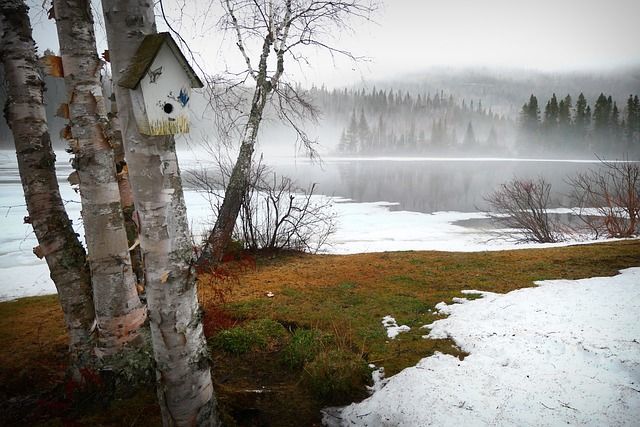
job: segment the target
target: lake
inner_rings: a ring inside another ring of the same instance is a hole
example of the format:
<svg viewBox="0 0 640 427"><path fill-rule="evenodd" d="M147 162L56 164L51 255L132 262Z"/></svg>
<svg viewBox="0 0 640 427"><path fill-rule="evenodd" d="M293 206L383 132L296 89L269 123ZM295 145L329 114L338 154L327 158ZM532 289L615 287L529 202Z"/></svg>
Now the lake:
<svg viewBox="0 0 640 427"><path fill-rule="evenodd" d="M516 176L523 178L546 177L557 193L555 208L568 190L565 180L567 175L599 166L598 162L478 159L355 158L325 158L322 164L313 164L304 159L276 158L268 162L276 172L294 178L302 188L317 182L317 193L335 197L332 209L336 217L337 228L323 252L342 254L379 251L418 250L478 251L533 247L541 247L536 244L517 245L509 241L495 240L488 229L486 215L478 210L486 208L483 196L494 190L499 184ZM56 292L44 262L33 255L32 249L37 243L30 226L22 223L26 212L14 152L0 150L0 300ZM83 237L79 198L65 181L71 170L68 153L57 152L57 174L61 183L61 193L78 234ZM185 193L189 219L195 234L201 233L214 219L206 198L187 186ZM179 152L182 171L213 166L203 153Z"/></svg>
<svg viewBox="0 0 640 427"><path fill-rule="evenodd" d="M446 211L475 212L489 208L483 198L504 183L514 178L529 179L543 177L552 185L553 199L550 207L555 208L572 204L568 196L570 189L566 182L567 177L592 169L601 167L598 160L476 159L450 158L337 158L326 157L321 163L312 163L306 159L278 158L264 161L278 173L292 178L302 187L306 188L312 183L317 183L317 193L351 199L357 202L372 202L383 201L397 203L394 209L428 213ZM189 167L209 167L201 154L196 156L191 153L185 155Z"/></svg>

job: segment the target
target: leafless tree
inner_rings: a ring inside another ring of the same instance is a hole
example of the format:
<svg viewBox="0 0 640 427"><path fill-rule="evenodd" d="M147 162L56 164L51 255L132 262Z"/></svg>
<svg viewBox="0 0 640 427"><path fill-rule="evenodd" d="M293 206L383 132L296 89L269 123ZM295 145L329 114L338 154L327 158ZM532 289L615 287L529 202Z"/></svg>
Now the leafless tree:
<svg viewBox="0 0 640 427"><path fill-rule="evenodd" d="M517 241L526 242L552 243L563 239L559 224L551 218L548 213L551 185L542 178L535 180L514 179L507 183L500 185L499 189L485 198L492 210L488 213L490 217L510 230L506 233Z"/></svg>
<svg viewBox="0 0 640 427"><path fill-rule="evenodd" d="M137 211L140 219L140 245L144 253L148 310L158 384L157 391L164 426L205 426L220 425L219 421L200 309L198 304L196 279L192 261L193 253L180 172L173 136L147 136L140 133L135 121L131 91L121 86L116 86L116 98L127 163ZM102 5L114 80L119 81L145 36L156 32L153 3L145 0L103 0Z"/></svg>
<svg viewBox="0 0 640 427"><path fill-rule="evenodd" d="M242 239L250 249L288 249L299 250L314 253L321 249L335 230L335 214L332 209L330 200L323 196L314 196L315 184L311 185L307 190L296 186L294 182L289 178L281 176L265 168L257 172L257 178L244 201L240 214L242 229Z"/></svg>
<svg viewBox="0 0 640 427"><path fill-rule="evenodd" d="M610 162L602 161L602 169L592 170L578 174L568 180L572 189L572 197L577 207L575 214L580 218L586 229L592 232L595 238L604 235L615 238L631 237L640 234L640 165L636 162Z"/></svg>
<svg viewBox="0 0 640 427"><path fill-rule="evenodd" d="M313 194L316 187L314 183L306 190L297 186L293 180L284 176L279 176L260 160L251 167L248 189L243 198L239 218L234 229L234 234L249 250L267 249L271 250L290 249L314 253L321 249L335 230L335 216L330 198ZM218 212L224 198L223 190L232 169L230 163L217 156L216 169L220 173L213 175L205 169L190 172L186 179L188 183L206 196L214 212Z"/></svg>
<svg viewBox="0 0 640 427"><path fill-rule="evenodd" d="M285 79L285 65L292 61L296 63L307 61L302 50L309 47L324 49L333 55L337 54L356 59L353 54L331 43L331 33L350 27L351 18L367 19L376 7L375 2L364 0L332 1L306 0L220 0L224 13L220 21L221 28L235 36L237 47L244 60L245 68L239 75L241 83L250 80L255 82L248 115L243 117L244 123L238 157L231 174L217 220L202 256L215 262L220 259L230 239L249 184L252 157L259 129L267 103L273 106L280 119L291 126L297 133L298 141L312 153L314 141L306 134L301 124L302 119L314 119L317 113L314 107L296 87Z"/></svg>
<svg viewBox="0 0 640 427"><path fill-rule="evenodd" d="M52 149L43 100L44 83L39 73L35 45L31 33L28 9L23 0L1 0L0 5L0 60L4 68L7 81L9 98L5 110L6 118L14 137L19 171L29 216L24 221L32 225L39 244L33 251L39 258L45 258L61 304L69 337L72 365L79 367L93 363L94 336L93 331L95 316L89 271L84 249L79 241L65 210L55 172L55 155Z"/></svg>
<svg viewBox="0 0 640 427"><path fill-rule="evenodd" d="M117 353L127 345L132 346L142 343L139 331L146 319L146 308L141 304L136 287L136 280L132 267L120 196L113 151L106 133L107 116L100 75L102 64L97 54L92 13L89 0L54 0L50 14L56 21L65 84L67 92L66 103L61 106L69 120L68 130L65 134L74 155L73 164L77 174L88 255L99 336L98 346L100 353L108 355Z"/></svg>

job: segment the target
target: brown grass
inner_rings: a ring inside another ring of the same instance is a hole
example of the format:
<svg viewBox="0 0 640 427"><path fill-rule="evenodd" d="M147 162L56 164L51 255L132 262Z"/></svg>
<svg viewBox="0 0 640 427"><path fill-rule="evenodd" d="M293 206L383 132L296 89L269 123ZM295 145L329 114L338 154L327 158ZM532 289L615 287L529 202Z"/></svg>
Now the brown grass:
<svg viewBox="0 0 640 427"><path fill-rule="evenodd" d="M384 367L390 375L439 350L464 357L448 340L424 340L421 326L439 318L432 310L435 304L459 296L462 289L504 292L533 285L533 281L563 278L569 279L615 275L619 269L640 265L640 239L617 242L549 249L475 253L401 252L334 256L289 254L275 258L258 258L257 267L226 265L229 274L221 281L202 275L200 289L208 335L251 319L271 318L289 329L314 328L331 335L368 361ZM56 390L63 378L66 358L66 340L62 316L55 295L0 303L0 425L12 425L2 421L8 410L25 400L40 396L42 390ZM318 410L327 403L313 396L305 386L300 372L286 367L281 361L280 349L233 356L216 350L212 353L217 391L228 425L316 425L319 421ZM159 417L152 384L131 398L105 403L104 407L73 414L74 425L159 425ZM410 325L413 329L394 340L388 340L380 322L387 313L393 315L399 323ZM48 423L41 418L27 423L34 425L63 425L71 419L52 410ZM266 292L274 292L274 298L267 297ZM262 394L250 390L267 390Z"/></svg>
<svg viewBox="0 0 640 427"><path fill-rule="evenodd" d="M18 300L0 304L0 316L2 326L0 330L0 395L5 395L11 391L30 389L32 384L36 383L60 381L63 377L66 364L67 338L63 320L62 312L55 296L45 296Z"/></svg>

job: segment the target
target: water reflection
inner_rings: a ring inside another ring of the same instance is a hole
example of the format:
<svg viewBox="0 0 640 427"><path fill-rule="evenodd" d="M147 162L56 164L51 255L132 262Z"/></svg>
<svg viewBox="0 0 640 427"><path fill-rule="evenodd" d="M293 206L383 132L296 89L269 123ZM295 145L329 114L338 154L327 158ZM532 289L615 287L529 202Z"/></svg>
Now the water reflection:
<svg viewBox="0 0 640 427"><path fill-rule="evenodd" d="M568 195L570 189L566 182L568 176L601 166L596 162L588 163L547 161L440 160L353 160L325 161L322 167L308 163L288 164L281 162L274 167L277 172L290 176L303 186L316 181L320 193L349 198L359 202L389 201L399 203L397 209L429 213L439 211L460 211L467 212L481 210L487 207L483 197L493 191L502 183L514 178L535 178L542 176L552 184L553 198L550 208L570 205Z"/></svg>

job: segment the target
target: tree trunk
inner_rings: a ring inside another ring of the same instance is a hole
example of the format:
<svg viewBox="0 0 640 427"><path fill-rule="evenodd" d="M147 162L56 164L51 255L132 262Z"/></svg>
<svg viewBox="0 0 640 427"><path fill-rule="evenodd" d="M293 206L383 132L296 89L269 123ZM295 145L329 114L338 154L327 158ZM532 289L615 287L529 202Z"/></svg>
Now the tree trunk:
<svg viewBox="0 0 640 427"><path fill-rule="evenodd" d="M111 110L108 114L108 125L106 128L106 133L114 152L116 168L116 175L120 194L120 198L129 248L129 252L134 273L136 277L139 294L143 293L145 284L144 269L142 254L138 240L138 226L134 218L135 214L134 198L129 178L128 167L125 158L121 131L117 114L117 106L115 100L115 94L112 92L111 106Z"/></svg>
<svg viewBox="0 0 640 427"><path fill-rule="evenodd" d="M267 81L263 73L260 73L257 80L249 118L244 131L239 153L228 183L222 205L219 211L214 228L208 237L206 245L200 257L199 262L204 263L210 262L214 264L220 262L228 245L231 240L235 224L248 188L253 154L256 140L266 101L271 89L271 83Z"/></svg>
<svg viewBox="0 0 640 427"><path fill-rule="evenodd" d="M137 294L135 277L132 269L123 217L113 152L105 133L107 119L100 78L101 61L97 56L92 14L89 0L54 0L53 4L63 66L71 131L70 146L75 156L73 163L78 174L82 211L99 336L98 344L101 353L108 355L117 353L127 344L141 344L139 330L146 318L146 311Z"/></svg>
<svg viewBox="0 0 640 427"><path fill-rule="evenodd" d="M208 355L197 297L195 275L192 267L193 251L188 226L182 186L173 137L150 137L139 134L133 114L130 90L116 86L116 97L130 178L140 222L140 241L145 262L147 298L154 353L157 367L158 397L165 426L218 425L214 393L209 366ZM114 81L117 82L145 35L156 32L152 3L145 0L102 0Z"/></svg>
<svg viewBox="0 0 640 427"><path fill-rule="evenodd" d="M95 319L89 272L84 250L75 233L63 205L55 173L55 155L52 150L43 101L44 83L38 72L34 42L32 38L27 6L20 0L0 0L0 54L8 84L8 99L5 109L5 116L14 136L19 170L29 215L24 221L32 224L39 246L33 250L40 257L44 256L57 289L69 336L71 356L76 366L82 366L93 360L93 341L92 330Z"/></svg>

